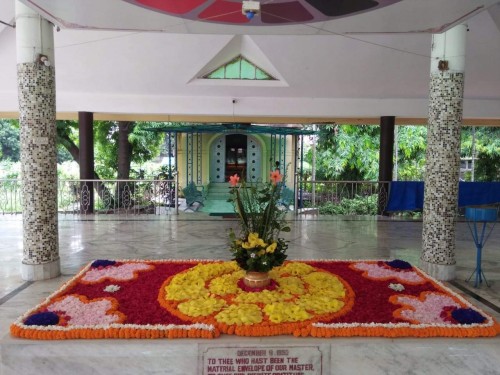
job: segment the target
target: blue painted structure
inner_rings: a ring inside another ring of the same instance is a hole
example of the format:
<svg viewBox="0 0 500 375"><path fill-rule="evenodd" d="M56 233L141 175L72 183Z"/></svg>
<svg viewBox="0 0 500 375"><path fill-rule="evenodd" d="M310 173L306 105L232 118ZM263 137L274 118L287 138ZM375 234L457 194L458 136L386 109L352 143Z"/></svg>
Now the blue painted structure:
<svg viewBox="0 0 500 375"><path fill-rule="evenodd" d="M389 201L386 211L422 210L424 198L424 182L420 181L393 181L390 185ZM459 182L458 205L460 207L483 205L492 205L500 203L500 182Z"/></svg>
<svg viewBox="0 0 500 375"><path fill-rule="evenodd" d="M483 278L488 288L489 286L481 266L482 260L482 250L497 221L498 211L496 208L485 208L467 207L465 211L465 216L476 247L477 254L476 255L476 267L472 274L466 281L469 281L475 274L475 280L474 287L476 287L483 282ZM488 233L486 233L488 224L491 222Z"/></svg>

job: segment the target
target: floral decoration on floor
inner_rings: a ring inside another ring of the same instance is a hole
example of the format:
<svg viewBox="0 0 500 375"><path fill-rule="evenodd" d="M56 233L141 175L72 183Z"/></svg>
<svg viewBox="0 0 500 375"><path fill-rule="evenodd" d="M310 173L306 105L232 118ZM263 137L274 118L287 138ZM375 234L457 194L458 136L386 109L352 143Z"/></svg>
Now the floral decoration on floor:
<svg viewBox="0 0 500 375"><path fill-rule="evenodd" d="M88 265L77 275L39 305L19 318L11 326L11 335L33 339L119 338L171 338L186 337L215 338L222 333L246 336L267 336L289 334L297 336L331 337L336 336L433 337L437 336L456 337L496 336L500 331L500 326L494 319L415 267L403 261L291 261L270 270L271 283L264 288L247 288L242 281L245 273L235 261L160 260L156 261L125 260L109 261L99 260Z"/></svg>

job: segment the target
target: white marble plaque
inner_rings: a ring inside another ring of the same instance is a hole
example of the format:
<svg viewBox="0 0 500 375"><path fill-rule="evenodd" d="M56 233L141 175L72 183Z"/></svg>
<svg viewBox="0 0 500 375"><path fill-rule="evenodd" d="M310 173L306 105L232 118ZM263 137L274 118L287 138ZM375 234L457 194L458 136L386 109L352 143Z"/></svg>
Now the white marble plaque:
<svg viewBox="0 0 500 375"><path fill-rule="evenodd" d="M328 355L329 351L319 345L295 346L246 346L236 347L203 345L199 348L199 365L200 369L199 373L203 375L321 375Z"/></svg>

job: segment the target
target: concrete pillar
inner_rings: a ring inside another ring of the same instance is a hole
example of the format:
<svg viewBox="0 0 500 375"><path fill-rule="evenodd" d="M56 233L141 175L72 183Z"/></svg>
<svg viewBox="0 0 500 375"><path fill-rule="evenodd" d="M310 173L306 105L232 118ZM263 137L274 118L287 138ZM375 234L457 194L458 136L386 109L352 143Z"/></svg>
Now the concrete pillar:
<svg viewBox="0 0 500 375"><path fill-rule="evenodd" d="M455 276L455 227L458 204L458 192L460 157L460 126L462 121L464 80L465 46L467 25L459 25L442 34L433 36L431 63L430 96L426 161L423 221L423 244L421 256L421 267L431 275L440 280L452 280Z"/></svg>
<svg viewBox="0 0 500 375"><path fill-rule="evenodd" d="M18 1L16 2L17 79L18 83L22 188L23 212L23 256L21 268L21 275L24 280L41 280L55 277L60 274L60 263L58 245L56 130L55 116L56 111L53 26L38 14Z"/></svg>
<svg viewBox="0 0 500 375"><path fill-rule="evenodd" d="M93 119L93 112L78 112L79 130L79 155L80 179L85 180L90 180L94 179L94 170ZM81 189L81 202L80 209L82 214L91 214L94 210L94 188L92 182L88 181L89 182L82 182L80 187Z"/></svg>
<svg viewBox="0 0 500 375"><path fill-rule="evenodd" d="M379 174L378 181L392 181L393 175L393 169L394 165L393 161L394 145L395 116L382 116L380 119L380 136L379 159ZM379 185L378 206L378 214L381 215L385 214L385 208L387 203L389 183L382 183Z"/></svg>

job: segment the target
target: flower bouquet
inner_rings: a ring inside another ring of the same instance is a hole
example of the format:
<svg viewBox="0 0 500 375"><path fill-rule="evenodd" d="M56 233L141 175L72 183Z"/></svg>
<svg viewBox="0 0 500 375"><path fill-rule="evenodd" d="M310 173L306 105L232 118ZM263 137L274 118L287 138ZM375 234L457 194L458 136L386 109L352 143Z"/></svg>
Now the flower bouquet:
<svg viewBox="0 0 500 375"><path fill-rule="evenodd" d="M230 241L230 249L234 259L242 269L246 270L248 275L252 272L266 273L274 267L282 265L287 257L286 252L288 246L287 241L279 237L280 232L290 232L290 227L286 224L285 217L289 207L280 207L279 202L281 191L283 187L282 182L283 176L277 171L272 171L270 175L270 181L266 183L252 183L240 182L240 178L236 174L230 177L231 195L230 201L233 202L235 210L239 218L240 226L240 233L236 234L231 228L229 237Z"/></svg>

